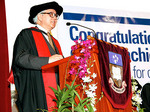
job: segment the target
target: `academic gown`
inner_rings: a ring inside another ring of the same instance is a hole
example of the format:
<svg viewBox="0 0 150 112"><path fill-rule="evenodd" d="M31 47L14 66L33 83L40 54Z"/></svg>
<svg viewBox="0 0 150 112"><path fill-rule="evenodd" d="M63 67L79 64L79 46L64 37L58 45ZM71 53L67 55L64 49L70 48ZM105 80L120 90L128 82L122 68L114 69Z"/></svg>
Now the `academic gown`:
<svg viewBox="0 0 150 112"><path fill-rule="evenodd" d="M12 63L12 67L14 78L16 89L18 93L18 97L16 103L19 110L19 112L37 112L37 109L48 109L47 105L46 100L44 85L41 68L43 65L48 64L48 61L49 57L39 57L35 42L33 37L32 30L39 32L39 30L34 28L29 28L27 29L23 29L19 34L16 39L14 46L13 59ZM52 55L56 53L58 54L62 54L61 50L62 49L56 47L61 47L58 45L54 45L56 52L53 51L52 48L48 42L43 36L47 44L51 54ZM57 85L59 82L59 78L57 73L56 75Z"/></svg>

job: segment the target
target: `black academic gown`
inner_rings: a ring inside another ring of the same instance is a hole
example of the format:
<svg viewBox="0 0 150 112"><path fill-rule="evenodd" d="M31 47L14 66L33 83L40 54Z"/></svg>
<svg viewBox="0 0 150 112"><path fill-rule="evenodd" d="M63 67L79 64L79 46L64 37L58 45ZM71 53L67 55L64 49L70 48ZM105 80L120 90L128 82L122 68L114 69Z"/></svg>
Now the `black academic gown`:
<svg viewBox="0 0 150 112"><path fill-rule="evenodd" d="M41 67L46 64L48 63L48 61L49 57L38 57L38 53L36 47L31 30L35 30L30 28L29 29L25 29L20 32L16 39L14 46L13 58L12 67L14 78L16 89L18 93L18 98L16 102L17 106L18 106L19 112L35 112L39 111L36 109L46 109L47 111L47 106L45 93L43 81L42 76ZM49 45L47 40L45 40L51 52L51 55L55 54L50 45ZM54 45L57 53L59 55L58 50L56 47L56 45ZM57 80L58 82L58 78L57 76Z"/></svg>

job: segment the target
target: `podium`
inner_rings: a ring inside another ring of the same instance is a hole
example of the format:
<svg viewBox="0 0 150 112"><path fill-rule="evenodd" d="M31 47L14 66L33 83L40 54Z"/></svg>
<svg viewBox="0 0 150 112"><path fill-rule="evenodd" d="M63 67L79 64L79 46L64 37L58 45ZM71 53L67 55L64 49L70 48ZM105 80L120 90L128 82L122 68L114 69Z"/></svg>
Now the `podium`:
<svg viewBox="0 0 150 112"><path fill-rule="evenodd" d="M91 58L88 60L95 60L94 65L93 63L93 67L91 67L90 72L92 73L96 73L97 75L98 76L94 79L94 83L97 84L96 95L97 98L96 103L97 101L95 108L96 106L97 111L95 112L132 112L132 103L130 102L125 109L118 109L114 108L105 95L104 93L102 96L101 92L102 94L101 85L101 76L99 66L98 51L97 47L96 47L91 50ZM50 64L44 65L42 68L42 70L47 71L50 69L48 68L54 67L59 69L59 74L60 86L61 90L65 85L66 84L72 85L71 84L75 77L74 75L71 75L68 73L70 65L69 64L70 60L73 60L75 57L75 55L79 55L79 52L76 53L73 53L75 54L71 56L58 61L54 62ZM82 95L83 94L83 90L82 88L78 88L77 90L79 95ZM75 84L79 84L81 80L82 79L77 78L77 81L76 79ZM100 101L97 100L101 99L100 100Z"/></svg>

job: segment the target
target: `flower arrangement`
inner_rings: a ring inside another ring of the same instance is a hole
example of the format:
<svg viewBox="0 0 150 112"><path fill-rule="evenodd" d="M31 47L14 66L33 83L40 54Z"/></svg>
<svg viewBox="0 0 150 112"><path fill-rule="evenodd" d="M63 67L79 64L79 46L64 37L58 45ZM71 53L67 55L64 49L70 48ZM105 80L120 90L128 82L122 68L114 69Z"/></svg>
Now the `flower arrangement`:
<svg viewBox="0 0 150 112"><path fill-rule="evenodd" d="M97 74L95 73L91 73L90 69L94 66L94 64L95 60L90 59L91 57L91 52L93 47L96 46L96 41L91 39L84 41L80 38L80 39L75 41L75 45L71 47L73 55L74 54L76 54L72 60L69 60L69 70L68 72L69 74L74 76L75 77L71 84L72 85L66 84L65 83L65 87L61 90L59 86L58 85L58 90L54 89L55 88L50 87L54 92L56 97L57 98L53 100L57 103L57 108L53 108L53 111L62 112L92 112L96 111L96 106L95 108L96 102L96 94L97 84L95 84L93 80L97 77ZM79 92L78 94L77 88L83 89L82 90L82 96ZM99 101L103 97L103 93L98 100ZM79 84L75 84L76 81L79 81Z"/></svg>
<svg viewBox="0 0 150 112"><path fill-rule="evenodd" d="M97 74L96 73L92 73L90 72L90 68L93 67L95 60L89 60L91 57L91 53L90 53L94 45L95 47L96 43L96 42L91 40L91 39L84 41L80 38L80 39L75 41L76 45L71 48L74 53L77 49L80 49L79 53L81 54L79 56L75 56L75 60L72 60L70 63L72 64L71 68L72 67L69 72L72 75L77 74L82 81L81 82L83 89L83 95L85 90L85 92L86 96L91 99L90 103L94 111L96 111L96 108L94 107L96 98L95 99L96 95L96 92L95 92L97 88L97 84L95 84L92 82L97 76ZM89 109L84 109L87 110Z"/></svg>
<svg viewBox="0 0 150 112"><path fill-rule="evenodd" d="M139 84L137 80L132 78L132 91L133 95L132 96L132 100L133 112L138 112L136 111L140 112L144 112L144 109L142 108L140 108L140 104L142 103L142 100L140 96L141 96L141 92L142 86L140 85Z"/></svg>

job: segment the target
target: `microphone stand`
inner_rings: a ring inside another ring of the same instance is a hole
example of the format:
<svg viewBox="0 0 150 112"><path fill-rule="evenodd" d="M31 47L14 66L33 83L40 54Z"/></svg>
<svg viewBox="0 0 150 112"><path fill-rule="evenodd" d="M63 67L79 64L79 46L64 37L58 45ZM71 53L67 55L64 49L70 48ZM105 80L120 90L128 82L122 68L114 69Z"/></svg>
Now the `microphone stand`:
<svg viewBox="0 0 150 112"><path fill-rule="evenodd" d="M68 26L72 25L76 25L84 28L89 29L93 31L94 35L95 38L98 39L96 33L93 29L90 28L79 24L67 22L66 25Z"/></svg>

